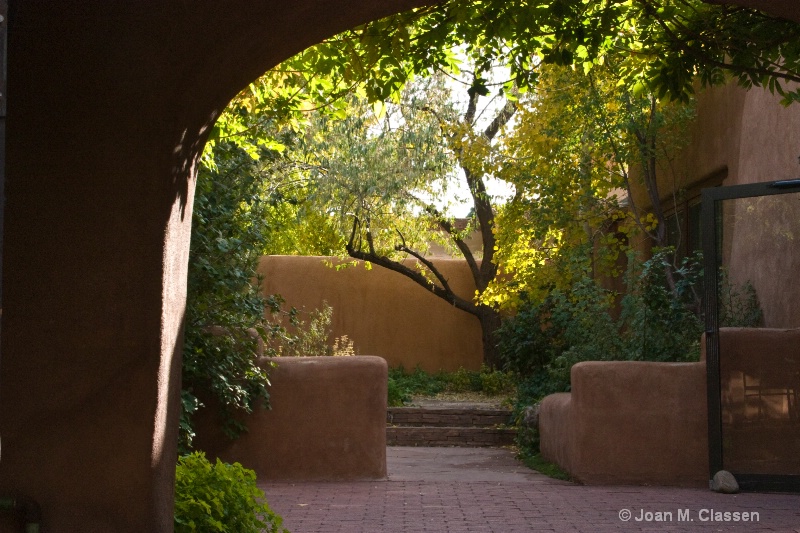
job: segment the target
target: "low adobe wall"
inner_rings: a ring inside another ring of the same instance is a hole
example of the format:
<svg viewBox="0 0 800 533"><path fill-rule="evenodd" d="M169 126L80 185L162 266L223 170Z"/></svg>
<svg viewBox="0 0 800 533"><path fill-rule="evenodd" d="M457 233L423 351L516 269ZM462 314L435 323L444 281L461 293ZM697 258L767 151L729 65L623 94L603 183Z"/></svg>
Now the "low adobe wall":
<svg viewBox="0 0 800 533"><path fill-rule="evenodd" d="M708 486L708 457L706 379L705 363L621 362L582 362L571 368L572 392L547 396L541 403L539 424L542 456L568 471L576 481L588 484L648 484L690 486Z"/></svg>
<svg viewBox="0 0 800 533"><path fill-rule="evenodd" d="M324 301L333 308L332 330L335 338L346 334L354 343L357 353L381 356L392 367L402 366L410 370L418 366L429 372L457 370L462 367L469 370L478 370L482 362L481 328L478 319L462 311L426 291L403 275L376 266L367 271L361 263L338 271L324 264L331 258L300 256L266 256L261 259L258 272L263 277L262 292L266 295L280 293L289 305L310 310L321 308ZM465 261L453 259L435 259L435 263L456 293L468 299L475 294L475 286Z"/></svg>
<svg viewBox="0 0 800 533"><path fill-rule="evenodd" d="M249 431L233 442L221 434L219 422L213 415L213 408L206 409L198 423L196 445L211 457L218 457L227 462L237 462L256 471L259 480L334 480L377 479L386 478L386 433L387 365L380 357L354 356L350 357L312 357L261 359L261 365L275 360L276 366L270 369L270 410L259 409L244 418Z"/></svg>
<svg viewBox="0 0 800 533"><path fill-rule="evenodd" d="M571 368L572 392L547 396L541 403L539 423L542 456L566 469L577 481L589 484L647 484L704 486L709 478L706 367L704 360L697 363L615 362L582 362ZM800 389L800 329L744 328L721 328L720 333L720 372L723 436L725 443L724 468L735 473L800 474L800 445L796 421L798 415L793 397ZM746 397L745 379L751 389Z"/></svg>

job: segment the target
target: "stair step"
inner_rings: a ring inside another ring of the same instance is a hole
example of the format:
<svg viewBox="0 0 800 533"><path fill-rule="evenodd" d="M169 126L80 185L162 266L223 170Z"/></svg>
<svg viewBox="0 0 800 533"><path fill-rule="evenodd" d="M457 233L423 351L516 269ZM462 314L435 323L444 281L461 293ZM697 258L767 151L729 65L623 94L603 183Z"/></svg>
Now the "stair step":
<svg viewBox="0 0 800 533"><path fill-rule="evenodd" d="M425 427L391 426L387 428L387 446L445 446L468 447L478 447L501 446L513 444L517 430L480 427Z"/></svg>
<svg viewBox="0 0 800 533"><path fill-rule="evenodd" d="M510 410L504 409L445 408L405 407L392 407L387 410L387 423L396 426L454 427L491 427L509 423L511 414Z"/></svg>

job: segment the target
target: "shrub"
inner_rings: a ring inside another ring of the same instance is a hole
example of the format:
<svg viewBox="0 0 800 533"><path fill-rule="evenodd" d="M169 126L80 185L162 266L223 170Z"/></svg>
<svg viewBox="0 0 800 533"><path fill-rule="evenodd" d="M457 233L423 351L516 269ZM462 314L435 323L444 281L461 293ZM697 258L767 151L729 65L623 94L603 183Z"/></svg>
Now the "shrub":
<svg viewBox="0 0 800 533"><path fill-rule="evenodd" d="M389 376L387 384L388 395L387 404L391 407L397 407L402 406L411 401L411 397L407 389L403 388L399 381Z"/></svg>
<svg viewBox="0 0 800 533"><path fill-rule="evenodd" d="M497 370L492 370L483 365L479 374L480 384L480 391L489 396L495 396L503 394L509 394L515 392L517 384L517 377L514 373Z"/></svg>
<svg viewBox="0 0 800 533"><path fill-rule="evenodd" d="M270 346L274 349L276 354L282 356L325 356L332 355L332 350L328 343L328 338L330 334L333 308L324 301L322 308L310 312L306 321L299 318L299 312L294 313L290 329L297 333L293 336L279 337L270 340Z"/></svg>
<svg viewBox="0 0 800 533"><path fill-rule="evenodd" d="M227 464L217 459L216 464L211 464L201 451L179 458L176 470L175 495L175 533L194 532L204 533L209 532L251 533L265 532L272 533L287 532L282 526L282 518L272 511L264 499L264 494L256 485L256 477L254 471L243 468L239 463Z"/></svg>
<svg viewBox="0 0 800 533"><path fill-rule="evenodd" d="M727 271L723 270L720 277L719 302L719 321L721 326L732 327L759 327L763 322L763 313L759 303L755 289L749 281L737 287L731 283Z"/></svg>
<svg viewBox="0 0 800 533"><path fill-rule="evenodd" d="M413 372L407 373L402 366L389 371L388 387L389 391L388 402L390 406L400 406L410 402L413 395L434 396L443 392L461 393L466 392L477 392L492 396L504 394L513 394L516 388L517 377L514 373L492 370L485 366L479 371L470 371L463 368L451 373L441 372L430 374L418 367Z"/></svg>
<svg viewBox="0 0 800 533"><path fill-rule="evenodd" d="M664 249L656 252L651 259L640 263L631 257L629 261L630 266L626 278L627 292L622 301L622 314L619 324L625 336L624 350L620 359L658 361L689 361L699 359L699 340L703 329L702 318L699 313L700 301L697 291L702 273L700 254L684 259L676 269L671 262L672 249ZM673 286L669 288L665 282L665 273L670 270Z"/></svg>
<svg viewBox="0 0 800 533"><path fill-rule="evenodd" d="M699 341L703 328L698 295L701 275L700 255L688 258L676 267L671 262L671 249L658 250L648 261L638 262L631 255L625 279L626 293L621 300L621 313L618 319L613 318L614 294L604 289L588 277L578 280L567 290L554 289L540 302L526 301L516 316L505 320L499 331L499 345L504 367L522 375L524 380L533 375L541 391L569 391L569 374L572 366L579 361L597 360L691 361L699 358ZM722 325L755 326L761 321L761 312L753 287L748 283L734 288L723 274L720 286L720 320ZM672 280L669 286L665 280L668 269ZM540 383L546 375L548 383Z"/></svg>
<svg viewBox="0 0 800 533"><path fill-rule="evenodd" d="M453 392L457 393L462 392L476 392L481 390L481 381L479 373L461 368L452 374L442 374L446 382L446 388L449 392Z"/></svg>
<svg viewBox="0 0 800 533"><path fill-rule="evenodd" d="M445 389L446 383L441 374L430 374L418 367L413 371L409 373L401 366L399 368L389 369L389 405L396 406L402 405L411 401L411 396L416 395L434 396Z"/></svg>
<svg viewBox="0 0 800 533"><path fill-rule="evenodd" d="M499 331L499 345L505 368L519 372L522 376L517 389L515 416L519 423L526 406L534 404L550 393L570 391L570 372L573 365L581 361L604 360L689 361L699 358L699 342L703 327L698 295L701 275L700 255L688 258L676 267L671 263L672 250L658 250L648 261L638 262L631 256L625 279L627 291L621 302L621 315L614 320L614 294L604 289L588 276L565 290L552 289L542 302L526 301L516 316L505 320ZM724 326L758 326L762 316L755 291L749 282L735 288L724 274L720 284L720 323ZM518 432L518 446L528 455L538 454L538 436L535 431L524 428ZM665 273L669 270L672 283L667 283Z"/></svg>

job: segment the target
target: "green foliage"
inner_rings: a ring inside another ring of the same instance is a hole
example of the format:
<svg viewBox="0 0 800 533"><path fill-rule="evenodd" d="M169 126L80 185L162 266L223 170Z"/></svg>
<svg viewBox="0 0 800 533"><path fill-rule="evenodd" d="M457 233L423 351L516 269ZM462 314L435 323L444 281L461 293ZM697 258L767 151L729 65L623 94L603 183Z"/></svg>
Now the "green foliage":
<svg viewBox="0 0 800 533"><path fill-rule="evenodd" d="M233 438L245 429L233 415L235 411L251 412L259 403L268 401L268 375L256 357L260 346L267 345L266 355L276 355L273 346L298 343L283 325L297 321L297 311L284 309L285 301L278 295L264 298L257 282L257 260L266 252L284 252L287 240L293 240L292 226L287 222L299 205L294 199L298 185L294 180L282 181L268 169L286 160L280 152L261 148L258 162L236 144L220 142L213 151L214 165L199 168L194 204L189 264L183 359L182 411L180 425L180 449L184 454L191 449L193 434L192 417L203 405L199 398L213 398L222 410L225 434Z"/></svg>
<svg viewBox="0 0 800 533"><path fill-rule="evenodd" d="M531 386L538 386L542 392L569 390L569 371L576 362L590 360L637 360L670 361L690 360L698 355L697 346L702 329L699 320L686 305L682 289L697 280L697 264L686 265L676 273L680 279L678 292L674 293L663 287L664 251L637 267L630 268L626 277L628 293L622 300L623 313L617 321L613 319L614 295L589 277L581 279L568 290L554 289L543 302L532 302L524 306L518 315L505 321L500 331L501 349L507 368L534 378ZM544 369L549 378L542 383Z"/></svg>
<svg viewBox="0 0 800 533"><path fill-rule="evenodd" d="M740 286L732 284L726 271L723 270L720 275L719 304L718 303L720 325L726 327L760 327L763 322L763 312L760 306L755 289L749 281Z"/></svg>
<svg viewBox="0 0 800 533"><path fill-rule="evenodd" d="M516 389L517 377L514 373L495 370L483 366L480 371L472 371L461 368L454 372L439 372L431 374L418 367L412 372L408 372L402 367L389 370L389 406L400 406L411 402L413 396L427 396L432 397L442 393L463 393L470 392L481 393L488 396L496 396L513 394Z"/></svg>
<svg viewBox="0 0 800 533"><path fill-rule="evenodd" d="M610 313L613 295L601 288L591 278L582 278L569 290L554 289L542 302L525 302L517 316L506 319L498 332L501 354L506 368L525 376L533 376L537 379L529 385L538 385L544 391L566 391L569 385L569 368L579 360L608 360L620 352L619 333ZM548 381L541 383L543 369L548 372Z"/></svg>
<svg viewBox="0 0 800 533"><path fill-rule="evenodd" d="M593 279L583 278L577 282L570 291L555 291L551 296L553 303L551 318L553 325L563 331L561 342L565 343L564 348L547 366L551 378L562 391L569 389L571 367L578 362L588 360L610 360L623 358L624 351L620 335L619 327L614 321L610 313L614 295L603 289Z"/></svg>
<svg viewBox="0 0 800 533"><path fill-rule="evenodd" d="M494 396L512 393L516 387L516 376L509 372L505 372L498 370L493 370L484 366L479 374L480 380L480 391L490 396Z"/></svg>
<svg viewBox="0 0 800 533"><path fill-rule="evenodd" d="M553 380L546 367L539 367L528 374L521 376L517 388L517 393L514 406L514 418L520 422L525 408L538 402L543 398L548 395L561 392L567 392L569 388L568 383L567 385L561 384Z"/></svg>
<svg viewBox="0 0 800 533"><path fill-rule="evenodd" d="M409 394L407 389L403 388L400 381L390 376L387 383L388 397L387 405L390 407L402 406L411 402L411 397Z"/></svg>
<svg viewBox="0 0 800 533"><path fill-rule="evenodd" d="M534 0L520 3L501 0L451 0L402 13L338 34L274 67L236 96L212 129L202 158L205 166L215 167L213 152L222 143L234 143L256 160L262 150L282 151L288 146L278 132L301 133L308 125L308 110L317 110L335 118L347 115L345 96L355 93L372 101L397 101L400 90L415 77L441 71L458 76L464 60L479 72L486 72L490 65L502 64L509 69L512 78L495 87L480 74L470 82L469 95L489 95L497 88L508 93L514 88L533 89L539 81L539 62L572 67L586 72L600 65L617 64L623 86L636 91L646 90L661 98L686 99L693 91L697 77L704 86L721 84L733 76L743 87L759 86L781 95L785 104L800 100L800 89L791 83L800 81L800 25L750 9L709 4L698 0L612 0L608 1L564 0ZM263 123L280 124L276 131L262 129Z"/></svg>
<svg viewBox="0 0 800 533"><path fill-rule="evenodd" d="M538 452L538 435L535 439L535 446L526 446L519 451L518 458L529 468L535 470L551 478L561 480L568 481L572 480L570 474L555 464L545 460ZM537 434L537 430L530 428L527 430Z"/></svg>
<svg viewBox="0 0 800 533"><path fill-rule="evenodd" d="M215 398L227 413L225 430L233 436L243 429L230 415L233 410L251 411L258 401L268 399L266 372L256 364L257 336L267 337L268 333L263 316L268 304L254 283L256 263L269 230L265 215L266 204L261 197L263 176L240 171L249 160L248 156L232 146L218 154L217 170L201 169L198 178L192 225L184 348L181 429L181 448L184 453L190 449L193 435L191 417L202 405L197 395L207 395ZM254 336L247 332L253 329L258 333Z"/></svg>
<svg viewBox="0 0 800 533"><path fill-rule="evenodd" d="M293 308L289 323L283 335L271 337L268 342L272 355L287 357L340 356L352 356L357 354L353 340L346 335L335 338L331 345L333 308L324 301L322 307L308 312L306 320L302 318L302 312Z"/></svg>
<svg viewBox="0 0 800 533"><path fill-rule="evenodd" d="M445 381L447 390L454 392L477 392L481 390L482 381L479 373L478 373L461 368L452 374L442 375L442 376Z"/></svg>
<svg viewBox="0 0 800 533"><path fill-rule="evenodd" d="M743 86L763 86L783 96L786 103L800 99L800 92L789 83L800 79L800 24L742 7L708 4L698 0L539 0L512 3L501 0L451 0L369 24L352 32L353 37L359 37L369 56L398 60L405 58L414 72L435 68L452 68L453 59L441 51L463 45L465 54L482 64L503 63L509 66L518 87L533 87L538 80L533 66L539 57L546 63L589 69L598 64L621 61L628 87L645 86L660 97L683 98L693 93L693 81L697 75L703 85L721 84L731 75ZM374 96L381 97L408 77L408 70L398 69L373 81ZM476 83L474 92L487 91L485 84Z"/></svg>
<svg viewBox="0 0 800 533"><path fill-rule="evenodd" d="M676 362L698 360L700 347L699 342L703 327L697 290L702 272L699 255L684 259L677 268L672 261L672 249L662 249L645 262L638 262L631 253L625 280L626 291L621 300L619 319L614 319L614 294L600 287L598 283L587 277L578 281L568 290L555 289L541 302L526 301L516 316L505 320L499 331L501 353L506 368L523 376L519 389L519 405L529 405L549 393L569 390L570 370L575 363L582 361L624 360ZM720 315L724 326L756 326L762 318L754 288L749 284L734 288L723 278L721 292ZM666 270L673 281L672 289L665 282Z"/></svg>
<svg viewBox="0 0 800 533"><path fill-rule="evenodd" d="M445 390L446 384L443 374L430 374L418 367L411 372L408 372L401 366L397 368L389 369L389 406L399 406L410 402L412 396L416 395L429 396L433 396Z"/></svg>
<svg viewBox="0 0 800 533"><path fill-rule="evenodd" d="M296 335L272 339L270 345L277 356L321 356L332 355L332 349L329 345L328 340L331 331L330 326L333 313L333 308L323 301L323 308L309 312L307 320L303 320L297 312L290 328Z"/></svg>
<svg viewBox="0 0 800 533"><path fill-rule="evenodd" d="M699 255L684 259L678 267L674 267L672 249L661 249L645 262L638 262L631 254L625 279L626 293L622 300L620 317L614 320L614 295L589 278L580 279L570 290L553 290L542 302L524 301L517 315L506 320L499 331L501 352L506 368L521 374L514 406L514 417L518 425L517 443L522 460L547 473L547 464L540 465L538 431L521 424L526 407L536 404L548 394L570 391L570 372L573 365L582 361L625 360L675 362L698 360L699 342L703 329L696 292L702 272ZM736 288L723 274L720 286L720 317L722 326L757 327L762 318L755 291L749 282ZM669 269L674 285L670 290L665 280L665 269Z"/></svg>
<svg viewBox="0 0 800 533"><path fill-rule="evenodd" d="M420 87L404 92L401 104L388 104L376 110L365 100L352 97L347 99L346 116L337 119L318 113L311 115L301 151L295 154L306 162L304 176L315 183L315 190L309 199L330 216L330 223L339 233L342 244L335 254L345 254L345 243L374 250L376 254L394 259L403 255L395 246L401 241L409 248L425 250L432 233L429 218L420 215L424 207L418 198L431 195L447 176L452 163L439 144L439 126L433 116L420 110ZM427 106L445 97L425 91Z"/></svg>
<svg viewBox="0 0 800 533"><path fill-rule="evenodd" d="M673 264L671 248L656 252L651 259L640 264L631 255L626 294L621 301L622 315L620 320L625 329L625 358L632 360L671 361L688 361L699 359L699 343L703 325L699 307L700 299L696 292L702 273L700 254L684 259L676 269ZM665 271L674 281L674 287L669 288L665 282Z"/></svg>
<svg viewBox="0 0 800 533"><path fill-rule="evenodd" d="M497 370L493 370L484 364L479 371L471 371L461 368L453 373L443 373L441 376L445 383L445 391L454 393L467 392L478 392L483 393L489 396L494 396L512 393L516 387L516 377L513 373Z"/></svg>
<svg viewBox="0 0 800 533"><path fill-rule="evenodd" d="M505 140L507 162L498 175L515 186L515 198L501 209L498 218L496 262L506 275L497 277L481 297L483 301L512 310L518 308L520 295L527 294L530 299L540 300L553 288L567 289L589 270L593 277L615 277L623 275L618 261L634 238L644 234L656 244L664 240L663 212L647 213L631 200L630 191L640 185L631 175L631 169L647 169L642 189L650 195L681 182L679 166L672 160L686 142L686 128L695 115L693 105L663 102L646 92L635 94L620 83L620 72L611 65L593 68L589 73L551 65L539 66L536 91L519 99L518 126Z"/></svg>
<svg viewBox="0 0 800 533"><path fill-rule="evenodd" d="M569 480L571 476L556 465L545 461L540 454L540 438L538 427L533 427L524 423L524 419L527 409L539 402L547 395L566 391L565 385L554 380L548 371L542 367L528 375L520 378L517 388L517 392L513 407L512 415L517 431L515 442L518 450L518 458L528 467L556 479Z"/></svg>
<svg viewBox="0 0 800 533"><path fill-rule="evenodd" d="M239 463L227 464L217 459L216 464L211 464L200 451L180 458L176 470L175 495L175 533L195 532L200 533L223 532L237 533L286 532L282 526L282 518L273 512L265 500L265 495L256 485L256 477L254 471L243 468Z"/></svg>
<svg viewBox="0 0 800 533"><path fill-rule="evenodd" d="M335 228L345 245L337 252L401 274L454 306L479 318L482 329L492 328L500 321L493 309L474 302L472 296L456 294L446 279L426 256L432 243L443 244L450 250L458 250L468 262L477 287L482 290L495 274L493 255L494 208L483 181L484 176L496 167L497 154L491 141L513 114L516 105L508 100L493 117L490 128L477 119L479 98L473 98L459 113L457 96L445 76L433 75L409 84L397 96L397 101L375 106L355 95L342 99L346 104L340 117L318 112L309 114L307 127L295 150L289 150L297 163L289 170L313 185L306 200L328 215L328 227ZM474 203L476 216L465 228L458 227L450 215L435 202L454 180L466 181ZM475 253L464 243L465 236L475 229L481 229L482 251ZM493 364L493 346L483 346L487 363ZM456 175L457 164L464 172L462 176ZM477 263L479 254L483 256L480 268Z"/></svg>

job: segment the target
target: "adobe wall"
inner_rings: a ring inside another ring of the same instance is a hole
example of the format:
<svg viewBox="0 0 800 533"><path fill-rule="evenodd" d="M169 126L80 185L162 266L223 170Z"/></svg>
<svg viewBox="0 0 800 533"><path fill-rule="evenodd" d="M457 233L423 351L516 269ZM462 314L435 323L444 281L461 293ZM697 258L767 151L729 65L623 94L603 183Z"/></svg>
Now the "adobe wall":
<svg viewBox="0 0 800 533"><path fill-rule="evenodd" d="M392 368L401 365L409 371L418 365L426 371L454 371L461 367L472 370L480 369L482 359L481 331L478 319L453 307L400 274L376 266L367 271L361 263L338 271L323 264L329 258L293 256L268 256L261 259L258 271L264 278L262 288L264 294L280 293L290 305L312 311L326 302L334 309L332 324L334 337L346 335L353 340L358 354L382 356ZM468 299L475 293L475 287L465 261L455 259L436 259L435 263L457 293Z"/></svg>
<svg viewBox="0 0 800 533"><path fill-rule="evenodd" d="M724 231L729 245L723 251L732 282L741 283L749 280L756 289L764 314L765 327L788 328L800 326L800 286L790 280L800 269L800 193L788 195L725 202L723 207ZM800 178L800 106L783 107L778 104L778 98L762 90L751 90L747 94L742 112L742 122L746 126L742 131L736 174L731 174L725 185L740 184Z"/></svg>
<svg viewBox="0 0 800 533"><path fill-rule="evenodd" d="M540 446L543 457L561 466L578 481L589 484L647 484L704 486L709 478L706 367L703 357L699 363L669 363L613 361L582 362L571 368L572 392L550 395L543 399L539 414ZM800 329L722 328L720 332L720 370L724 468L735 473L800 474L800 443L797 424L798 408L792 398L800 389ZM746 379L751 389L745 390Z"/></svg>
<svg viewBox="0 0 800 533"><path fill-rule="evenodd" d="M2 285L2 364L0 368L0 497L18 492L40 502L43 532L164 532L173 530L173 491L178 423L182 335L195 164L213 123L228 101L257 76L287 57L339 31L422 3L415 0L298 0L291 2L148 0L113 2L105 0L16 0L10 3L8 41L8 97ZM8 513L0 513L0 531L15 531Z"/></svg>
<svg viewBox="0 0 800 533"><path fill-rule="evenodd" d="M227 462L237 462L256 471L259 480L327 480L380 479L386 477L386 439L387 365L380 357L348 357L261 358L260 364L269 365L273 360L276 366L270 369L270 410L258 409L243 419L249 431L233 442L223 435L213 409L204 409L198 423L196 446L212 457L218 457Z"/></svg>
<svg viewBox="0 0 800 533"><path fill-rule="evenodd" d="M572 475L575 480L588 484L647 484L707 487L708 473L708 437L705 363L606 362L579 362L571 370L572 392L547 396L542 402L540 412L540 448L544 458L558 464Z"/></svg>
<svg viewBox="0 0 800 533"><path fill-rule="evenodd" d="M719 177L724 177L721 184L725 186L799 178L800 174L800 104L785 108L779 103L780 97L758 87L747 91L731 83L727 85L701 90L697 96L697 117L689 129L690 138L687 147L677 156L671 169L660 168L660 194L668 209L674 189L694 189L716 185ZM731 244L724 249L725 264L729 266L731 280L737 285L749 280L757 290L767 327L797 327L800 323L800 287L789 282L789 274L800 269L800 203L787 197L735 202L736 206L727 201L724 212L726 241ZM643 186L636 186L633 192L636 205L646 209L650 206ZM775 220L782 224L780 231L775 231Z"/></svg>

